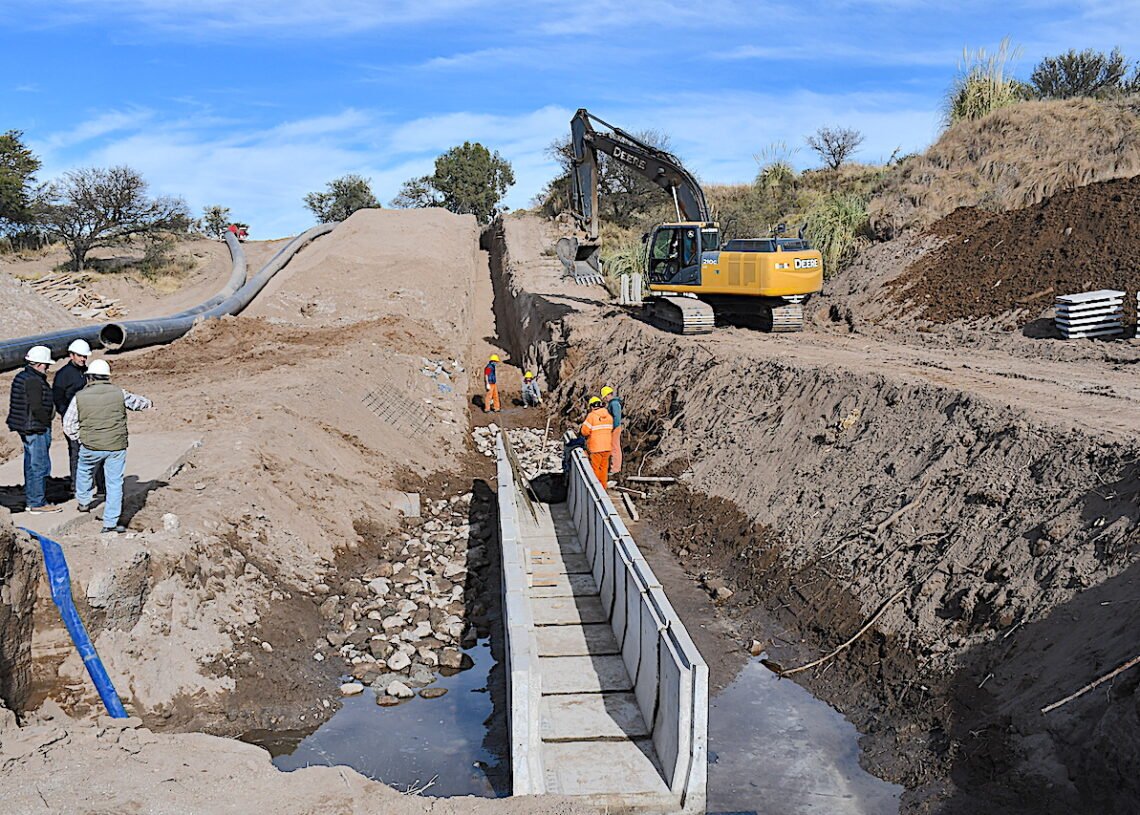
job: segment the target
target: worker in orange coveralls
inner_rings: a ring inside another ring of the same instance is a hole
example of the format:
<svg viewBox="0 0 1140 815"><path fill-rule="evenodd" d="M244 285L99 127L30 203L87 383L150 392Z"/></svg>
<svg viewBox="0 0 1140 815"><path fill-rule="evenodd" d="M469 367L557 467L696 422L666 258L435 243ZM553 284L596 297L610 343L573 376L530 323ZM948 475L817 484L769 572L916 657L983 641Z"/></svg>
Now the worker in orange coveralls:
<svg viewBox="0 0 1140 815"><path fill-rule="evenodd" d="M500 401L497 384L497 365L500 361L498 354L492 354L484 370L485 389L484 408L484 412L497 412L501 411Z"/></svg>
<svg viewBox="0 0 1140 815"><path fill-rule="evenodd" d="M613 418L597 396L592 396L588 402L590 411L581 427L580 433L585 439L592 469L600 484L605 488L607 482L612 442Z"/></svg>

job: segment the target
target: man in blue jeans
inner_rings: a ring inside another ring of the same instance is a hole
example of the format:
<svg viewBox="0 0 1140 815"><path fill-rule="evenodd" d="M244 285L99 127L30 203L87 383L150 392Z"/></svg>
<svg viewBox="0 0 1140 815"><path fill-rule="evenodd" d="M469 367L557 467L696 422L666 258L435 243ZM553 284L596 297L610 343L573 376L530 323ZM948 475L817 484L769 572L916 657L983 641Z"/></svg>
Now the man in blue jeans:
<svg viewBox="0 0 1140 815"><path fill-rule="evenodd" d="M151 401L111 384L109 364L104 360L94 360L88 366L86 372L88 384L75 395L64 417L64 434L79 441L79 466L77 475L76 494L79 512L90 512L94 497L94 471L102 463L106 482L106 502L103 515L103 533L119 533L127 530L119 523L122 508L123 480L128 442L126 410L144 410L152 407Z"/></svg>
<svg viewBox="0 0 1140 815"><path fill-rule="evenodd" d="M25 507L30 514L37 514L61 511L61 507L47 504L46 497L47 480L51 473L50 449L53 402L52 390L45 374L52 363L51 350L44 346L34 346L26 353L24 369L18 373L12 382L9 411L6 422L9 429L20 435L24 450Z"/></svg>

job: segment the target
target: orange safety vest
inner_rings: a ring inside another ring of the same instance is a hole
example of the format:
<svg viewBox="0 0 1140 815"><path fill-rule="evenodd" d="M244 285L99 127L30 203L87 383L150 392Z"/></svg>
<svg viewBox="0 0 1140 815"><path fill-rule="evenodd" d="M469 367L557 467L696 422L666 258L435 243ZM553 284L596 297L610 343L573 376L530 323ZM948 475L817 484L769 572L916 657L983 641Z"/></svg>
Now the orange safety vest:
<svg viewBox="0 0 1140 815"><path fill-rule="evenodd" d="M587 439L587 451L592 453L611 452L612 446L613 418L603 405L590 412L586 418L581 428L581 434Z"/></svg>

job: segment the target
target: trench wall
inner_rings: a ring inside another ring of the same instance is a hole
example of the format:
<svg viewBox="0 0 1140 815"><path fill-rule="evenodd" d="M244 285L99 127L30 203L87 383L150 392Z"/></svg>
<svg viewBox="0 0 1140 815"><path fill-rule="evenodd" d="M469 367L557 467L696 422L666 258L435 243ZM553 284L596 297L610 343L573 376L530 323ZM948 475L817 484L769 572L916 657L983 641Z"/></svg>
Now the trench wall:
<svg viewBox="0 0 1140 815"><path fill-rule="evenodd" d="M0 520L0 703L19 714L24 708L31 689L33 616L42 561L38 549L26 535L17 532L8 520Z"/></svg>

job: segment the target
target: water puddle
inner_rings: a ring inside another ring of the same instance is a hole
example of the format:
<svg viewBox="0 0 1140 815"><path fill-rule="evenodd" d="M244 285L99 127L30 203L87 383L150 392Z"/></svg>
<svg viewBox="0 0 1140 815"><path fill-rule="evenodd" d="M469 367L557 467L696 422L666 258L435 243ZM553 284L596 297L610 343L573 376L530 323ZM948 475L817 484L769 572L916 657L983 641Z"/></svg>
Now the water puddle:
<svg viewBox="0 0 1140 815"><path fill-rule="evenodd" d="M756 659L747 663L732 683L710 700L709 725L708 813L782 815L897 815L903 787L883 781L859 767L858 731L843 716L790 680L781 680Z"/></svg>
<svg viewBox="0 0 1140 815"><path fill-rule="evenodd" d="M494 797L510 795L510 777L505 738L505 716L495 709L491 689L495 664L488 638L467 650L475 665L451 676L441 676L430 687L447 689L447 694L436 699L412 698L392 707L378 707L371 687L358 696L344 698L342 708L312 733L286 732L249 733L242 739L268 749L278 769L289 771L312 765L343 765L400 790L417 790L428 796L472 795Z"/></svg>

